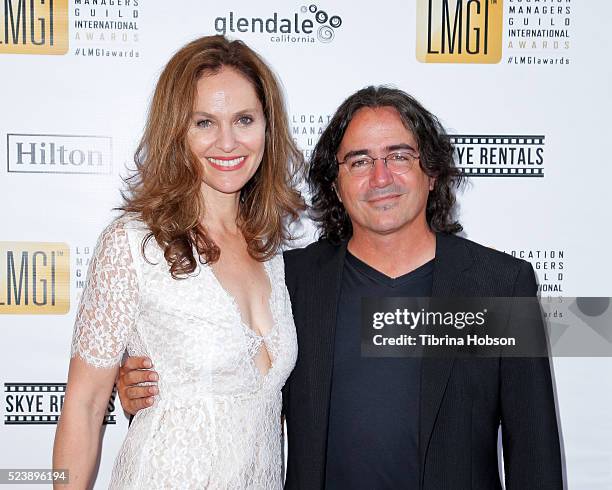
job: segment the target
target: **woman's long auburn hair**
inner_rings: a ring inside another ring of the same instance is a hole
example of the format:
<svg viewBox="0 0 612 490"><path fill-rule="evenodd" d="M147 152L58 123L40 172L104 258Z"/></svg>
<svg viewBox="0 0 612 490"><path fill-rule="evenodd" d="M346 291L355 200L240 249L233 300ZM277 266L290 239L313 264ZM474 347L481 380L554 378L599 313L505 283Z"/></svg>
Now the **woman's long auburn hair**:
<svg viewBox="0 0 612 490"><path fill-rule="evenodd" d="M191 123L197 82L201 77L217 73L224 67L232 68L251 82L261 103L266 120L265 145L262 161L257 171L241 191L237 223L246 240L248 252L257 261L269 260L290 237L287 225L298 218L305 205L300 193L296 189L296 178L303 168L303 157L290 135L286 113L279 84L271 70L258 55L241 41L230 41L222 36L209 36L194 40L178 51L166 65L157 84L151 104L144 134L135 154L136 172L126 179L128 190L123 193L124 203L120 209L126 213L136 213L150 230L141 245L143 256L148 241L154 238L163 251L173 278L185 277L196 269L198 260L202 263L213 263L219 259L220 249L208 235L202 222L206 217L201 192L203 174L201 164L187 145L187 134ZM196 248L198 259L193 255Z"/></svg>

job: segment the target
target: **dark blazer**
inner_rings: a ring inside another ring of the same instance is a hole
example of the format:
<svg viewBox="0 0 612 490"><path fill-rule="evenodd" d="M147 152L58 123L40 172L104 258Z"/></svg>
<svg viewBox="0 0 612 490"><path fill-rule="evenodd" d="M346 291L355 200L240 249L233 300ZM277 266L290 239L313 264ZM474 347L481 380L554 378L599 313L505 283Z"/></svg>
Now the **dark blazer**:
<svg viewBox="0 0 612 490"><path fill-rule="evenodd" d="M421 490L501 490L498 467L497 448L498 430L501 422L506 486L506 490L563 489L559 438L549 362L548 358L423 358L422 363L420 403L419 444ZM286 280L292 303L299 348L297 363L283 390L283 404L288 430L288 463L285 490L324 489L328 423L336 318L347 243L337 246L322 240L302 249L285 252ZM518 297L535 296L537 287L533 270L529 263L455 236L437 234L432 293L433 297Z"/></svg>

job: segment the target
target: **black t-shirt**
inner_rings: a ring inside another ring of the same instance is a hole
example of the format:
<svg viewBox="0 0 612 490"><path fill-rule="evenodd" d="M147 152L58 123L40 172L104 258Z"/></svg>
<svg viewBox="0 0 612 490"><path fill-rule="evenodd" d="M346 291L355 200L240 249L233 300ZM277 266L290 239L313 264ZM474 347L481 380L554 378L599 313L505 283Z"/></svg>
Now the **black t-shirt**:
<svg viewBox="0 0 612 490"><path fill-rule="evenodd" d="M420 363L418 358L361 358L360 317L362 297L430 297L432 288L433 260L409 273L394 279L384 275L347 252L344 268L336 327L328 436L326 475L326 490L418 489L419 470L418 439L419 415Z"/></svg>

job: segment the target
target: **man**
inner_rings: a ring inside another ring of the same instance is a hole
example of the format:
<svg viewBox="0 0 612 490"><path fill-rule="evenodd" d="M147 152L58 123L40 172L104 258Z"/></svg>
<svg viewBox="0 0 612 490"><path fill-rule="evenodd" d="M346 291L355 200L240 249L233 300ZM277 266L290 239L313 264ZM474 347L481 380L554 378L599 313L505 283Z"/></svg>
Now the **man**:
<svg viewBox="0 0 612 490"><path fill-rule="evenodd" d="M321 239L307 248L285 252L286 281L291 297L300 350L296 366L284 389L283 402L288 431L287 489L501 489L497 446L498 430L501 423L506 489L563 489L558 431L548 358L362 358L360 351L360 301L363 296L503 297L536 295L535 275L529 264L452 235L462 229L453 219L454 189L461 177L453 163L452 146L437 119L406 93L383 87L368 87L352 95L340 106L314 150L309 173L314 217L321 229ZM123 406L134 411L150 402L157 389L135 386L150 374L130 369L147 367L141 358L128 361L118 384Z"/></svg>

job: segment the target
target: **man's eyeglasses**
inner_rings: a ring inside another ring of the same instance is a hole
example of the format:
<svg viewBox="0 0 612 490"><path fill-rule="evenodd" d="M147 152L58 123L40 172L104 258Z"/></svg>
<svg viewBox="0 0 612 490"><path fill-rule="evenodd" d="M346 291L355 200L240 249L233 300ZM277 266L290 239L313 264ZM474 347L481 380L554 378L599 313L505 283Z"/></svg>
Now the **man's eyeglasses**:
<svg viewBox="0 0 612 490"><path fill-rule="evenodd" d="M351 176L365 176L370 174L374 168L376 160L383 160L389 170L395 174L402 174L408 172L411 168L415 160L419 159L419 154L414 149L406 149L404 150L396 151L389 154L385 157L372 157L368 155L354 155L347 158L343 161L337 163L340 165L345 164Z"/></svg>

